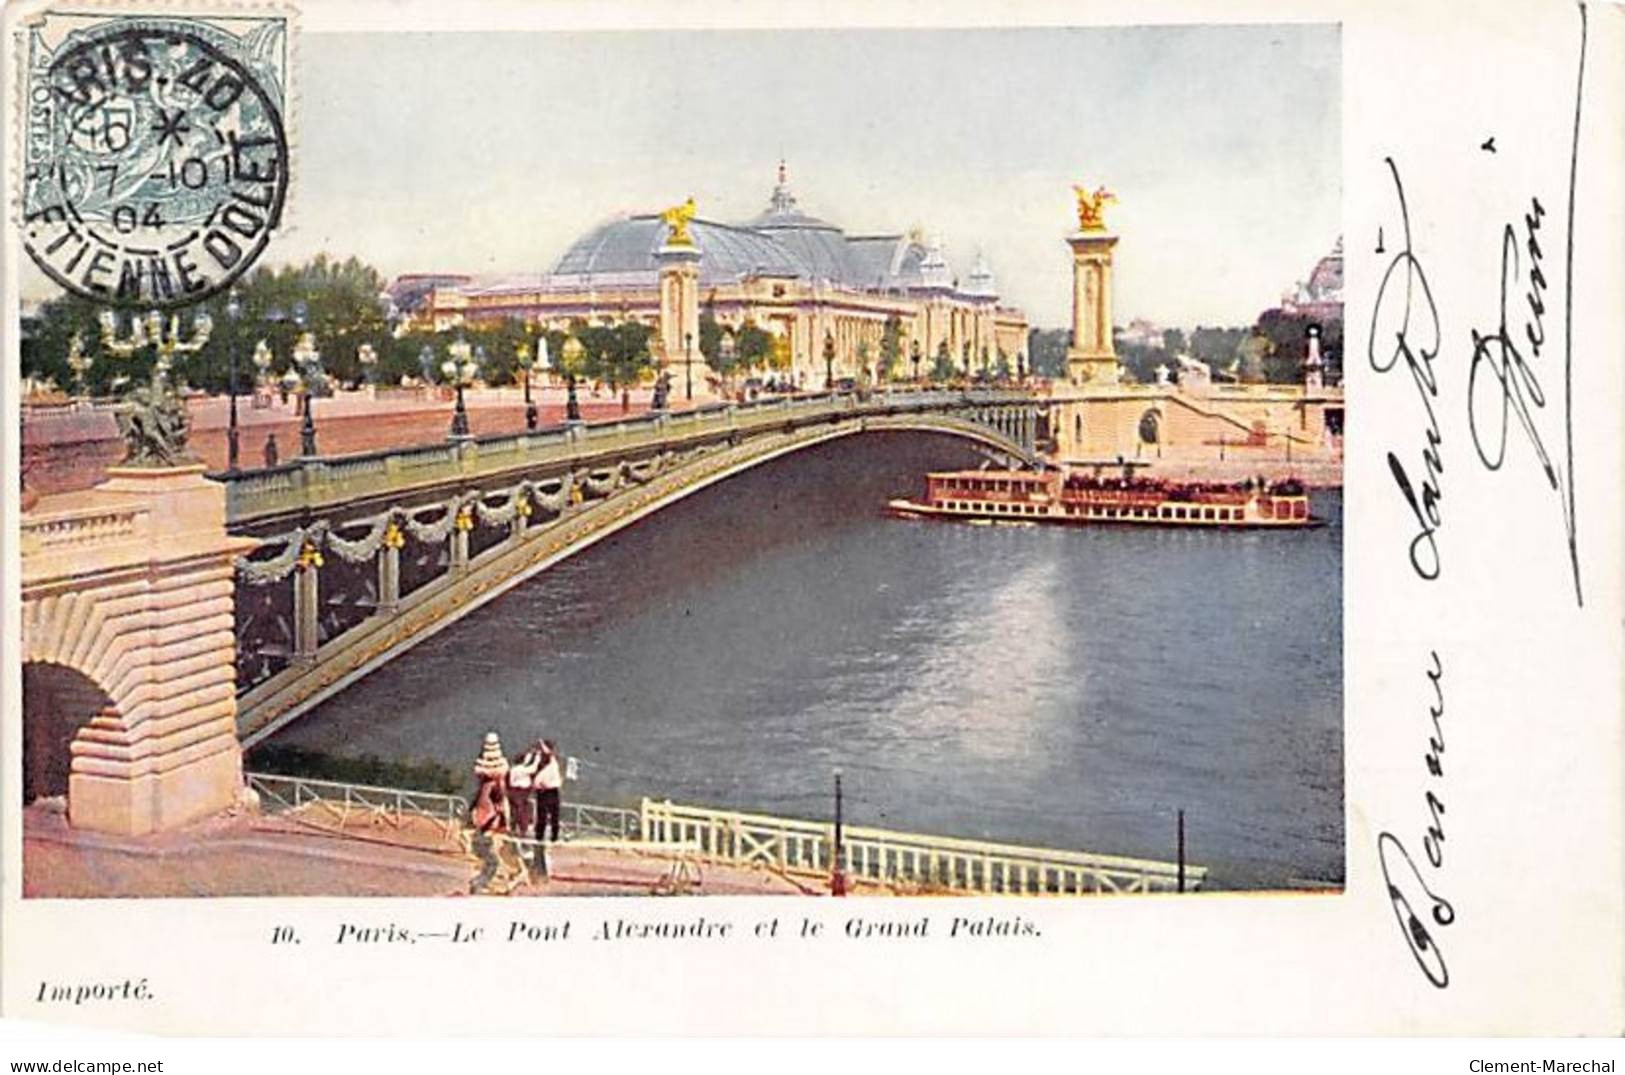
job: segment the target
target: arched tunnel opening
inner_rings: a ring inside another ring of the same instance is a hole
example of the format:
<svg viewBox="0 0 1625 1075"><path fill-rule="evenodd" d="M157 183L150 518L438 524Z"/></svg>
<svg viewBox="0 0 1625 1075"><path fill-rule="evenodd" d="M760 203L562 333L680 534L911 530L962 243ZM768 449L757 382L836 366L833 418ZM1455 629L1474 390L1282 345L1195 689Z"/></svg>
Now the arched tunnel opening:
<svg viewBox="0 0 1625 1075"><path fill-rule="evenodd" d="M105 710L113 707L113 700L90 678L67 666L51 663L30 662L23 665L23 804L27 805L40 798L67 796L71 766L71 744L79 729Z"/></svg>

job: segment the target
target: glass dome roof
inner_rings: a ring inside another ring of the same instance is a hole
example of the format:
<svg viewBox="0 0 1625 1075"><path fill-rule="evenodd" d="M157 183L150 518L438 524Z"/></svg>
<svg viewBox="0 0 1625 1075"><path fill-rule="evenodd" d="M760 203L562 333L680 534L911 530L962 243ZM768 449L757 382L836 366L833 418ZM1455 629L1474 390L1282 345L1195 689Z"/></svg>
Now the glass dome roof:
<svg viewBox="0 0 1625 1075"><path fill-rule="evenodd" d="M640 215L604 224L576 241L556 262L551 272L556 276L589 276L647 274L652 282L659 269L655 254L665 240L668 228L658 215ZM775 239L754 231L695 218L688 227L701 256L699 268L702 283L734 282L752 275L810 276L815 270Z"/></svg>

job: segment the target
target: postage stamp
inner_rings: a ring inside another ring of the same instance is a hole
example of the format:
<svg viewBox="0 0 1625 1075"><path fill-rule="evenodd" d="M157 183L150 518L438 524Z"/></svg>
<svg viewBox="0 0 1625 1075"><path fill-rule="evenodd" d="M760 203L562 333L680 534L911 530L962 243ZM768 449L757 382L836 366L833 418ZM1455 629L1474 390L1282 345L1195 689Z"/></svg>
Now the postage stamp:
<svg viewBox="0 0 1625 1075"><path fill-rule="evenodd" d="M289 183L287 16L257 14L253 17L102 16L50 14L28 29L25 72L26 114L23 132L22 244L39 268L66 290L101 303L164 308L192 303L226 288L255 262L280 223Z"/></svg>

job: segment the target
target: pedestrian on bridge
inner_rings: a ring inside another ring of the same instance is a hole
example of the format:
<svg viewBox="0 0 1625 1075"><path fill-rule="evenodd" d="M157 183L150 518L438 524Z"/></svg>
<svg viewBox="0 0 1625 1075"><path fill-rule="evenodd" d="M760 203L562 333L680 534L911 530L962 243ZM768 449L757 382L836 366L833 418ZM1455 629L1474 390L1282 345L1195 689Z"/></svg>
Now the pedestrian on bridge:
<svg viewBox="0 0 1625 1075"><path fill-rule="evenodd" d="M470 894L485 891L503 868L497 843L509 830L509 805L505 787L509 764L503 755L499 739L495 732L488 732L474 766L474 774L479 783L470 814L470 821L473 826L472 849L481 862L481 871L470 884Z"/></svg>
<svg viewBox="0 0 1625 1075"><path fill-rule="evenodd" d="M515 756L507 774L507 793L513 832L520 836L528 835L534 827L537 803L534 788L535 777L542 764L542 755L539 743L528 750Z"/></svg>
<svg viewBox="0 0 1625 1075"><path fill-rule="evenodd" d="M550 836L545 838L557 843L559 839L561 789L564 777L561 761L558 755L555 743L549 739L542 739L537 745L541 753L541 766L535 777L538 812L536 822L536 840L544 840L544 829L550 830Z"/></svg>

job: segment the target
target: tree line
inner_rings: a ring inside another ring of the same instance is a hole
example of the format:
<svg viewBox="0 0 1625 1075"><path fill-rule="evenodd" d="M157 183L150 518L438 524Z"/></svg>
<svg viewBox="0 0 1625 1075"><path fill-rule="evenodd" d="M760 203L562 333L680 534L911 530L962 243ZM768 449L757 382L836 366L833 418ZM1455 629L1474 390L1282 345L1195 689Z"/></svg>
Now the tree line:
<svg viewBox="0 0 1625 1075"><path fill-rule="evenodd" d="M268 375L277 379L291 367L294 344L302 332L312 332L329 387L443 380L442 366L454 341L465 340L480 358L478 379L489 385L517 384L544 336L552 369L617 386L634 383L653 365L650 345L651 327L628 320L603 326L577 321L568 329L540 333L516 320L466 325L444 331L405 330L383 295L387 281L375 269L353 257L340 261L320 255L303 265L256 269L233 290L163 315L166 330L173 316L183 340L192 338L200 314L212 321L212 331L200 352L176 357L173 376L177 382L211 393L227 392L235 356L237 392L252 392L256 371L251 358L262 340L273 356ZM68 360L72 337L80 336L82 353L92 361L83 378L87 395L105 395L149 377L156 357L152 346L122 358L104 344L99 318L106 306L66 293L44 303L24 327L20 348L22 375L70 391L76 382ZM118 313L117 334L127 338L138 310ZM364 347L375 359L370 369L361 360ZM236 300L236 317L231 312L232 293Z"/></svg>
<svg viewBox="0 0 1625 1075"><path fill-rule="evenodd" d="M1157 366L1168 366L1171 376L1177 377L1176 355L1185 354L1212 367L1217 379L1233 378L1240 383L1301 383L1309 326L1318 323L1322 331L1321 350L1327 383L1336 383L1342 376L1343 325L1340 319L1320 323L1309 317L1275 310L1267 312L1251 327L1197 327L1188 334L1180 328L1164 329L1160 343L1131 342L1117 335L1114 341L1118 356L1136 382L1155 383ZM1056 378L1065 377L1066 354L1071 338L1070 329L1031 329L1028 350L1035 374Z"/></svg>

